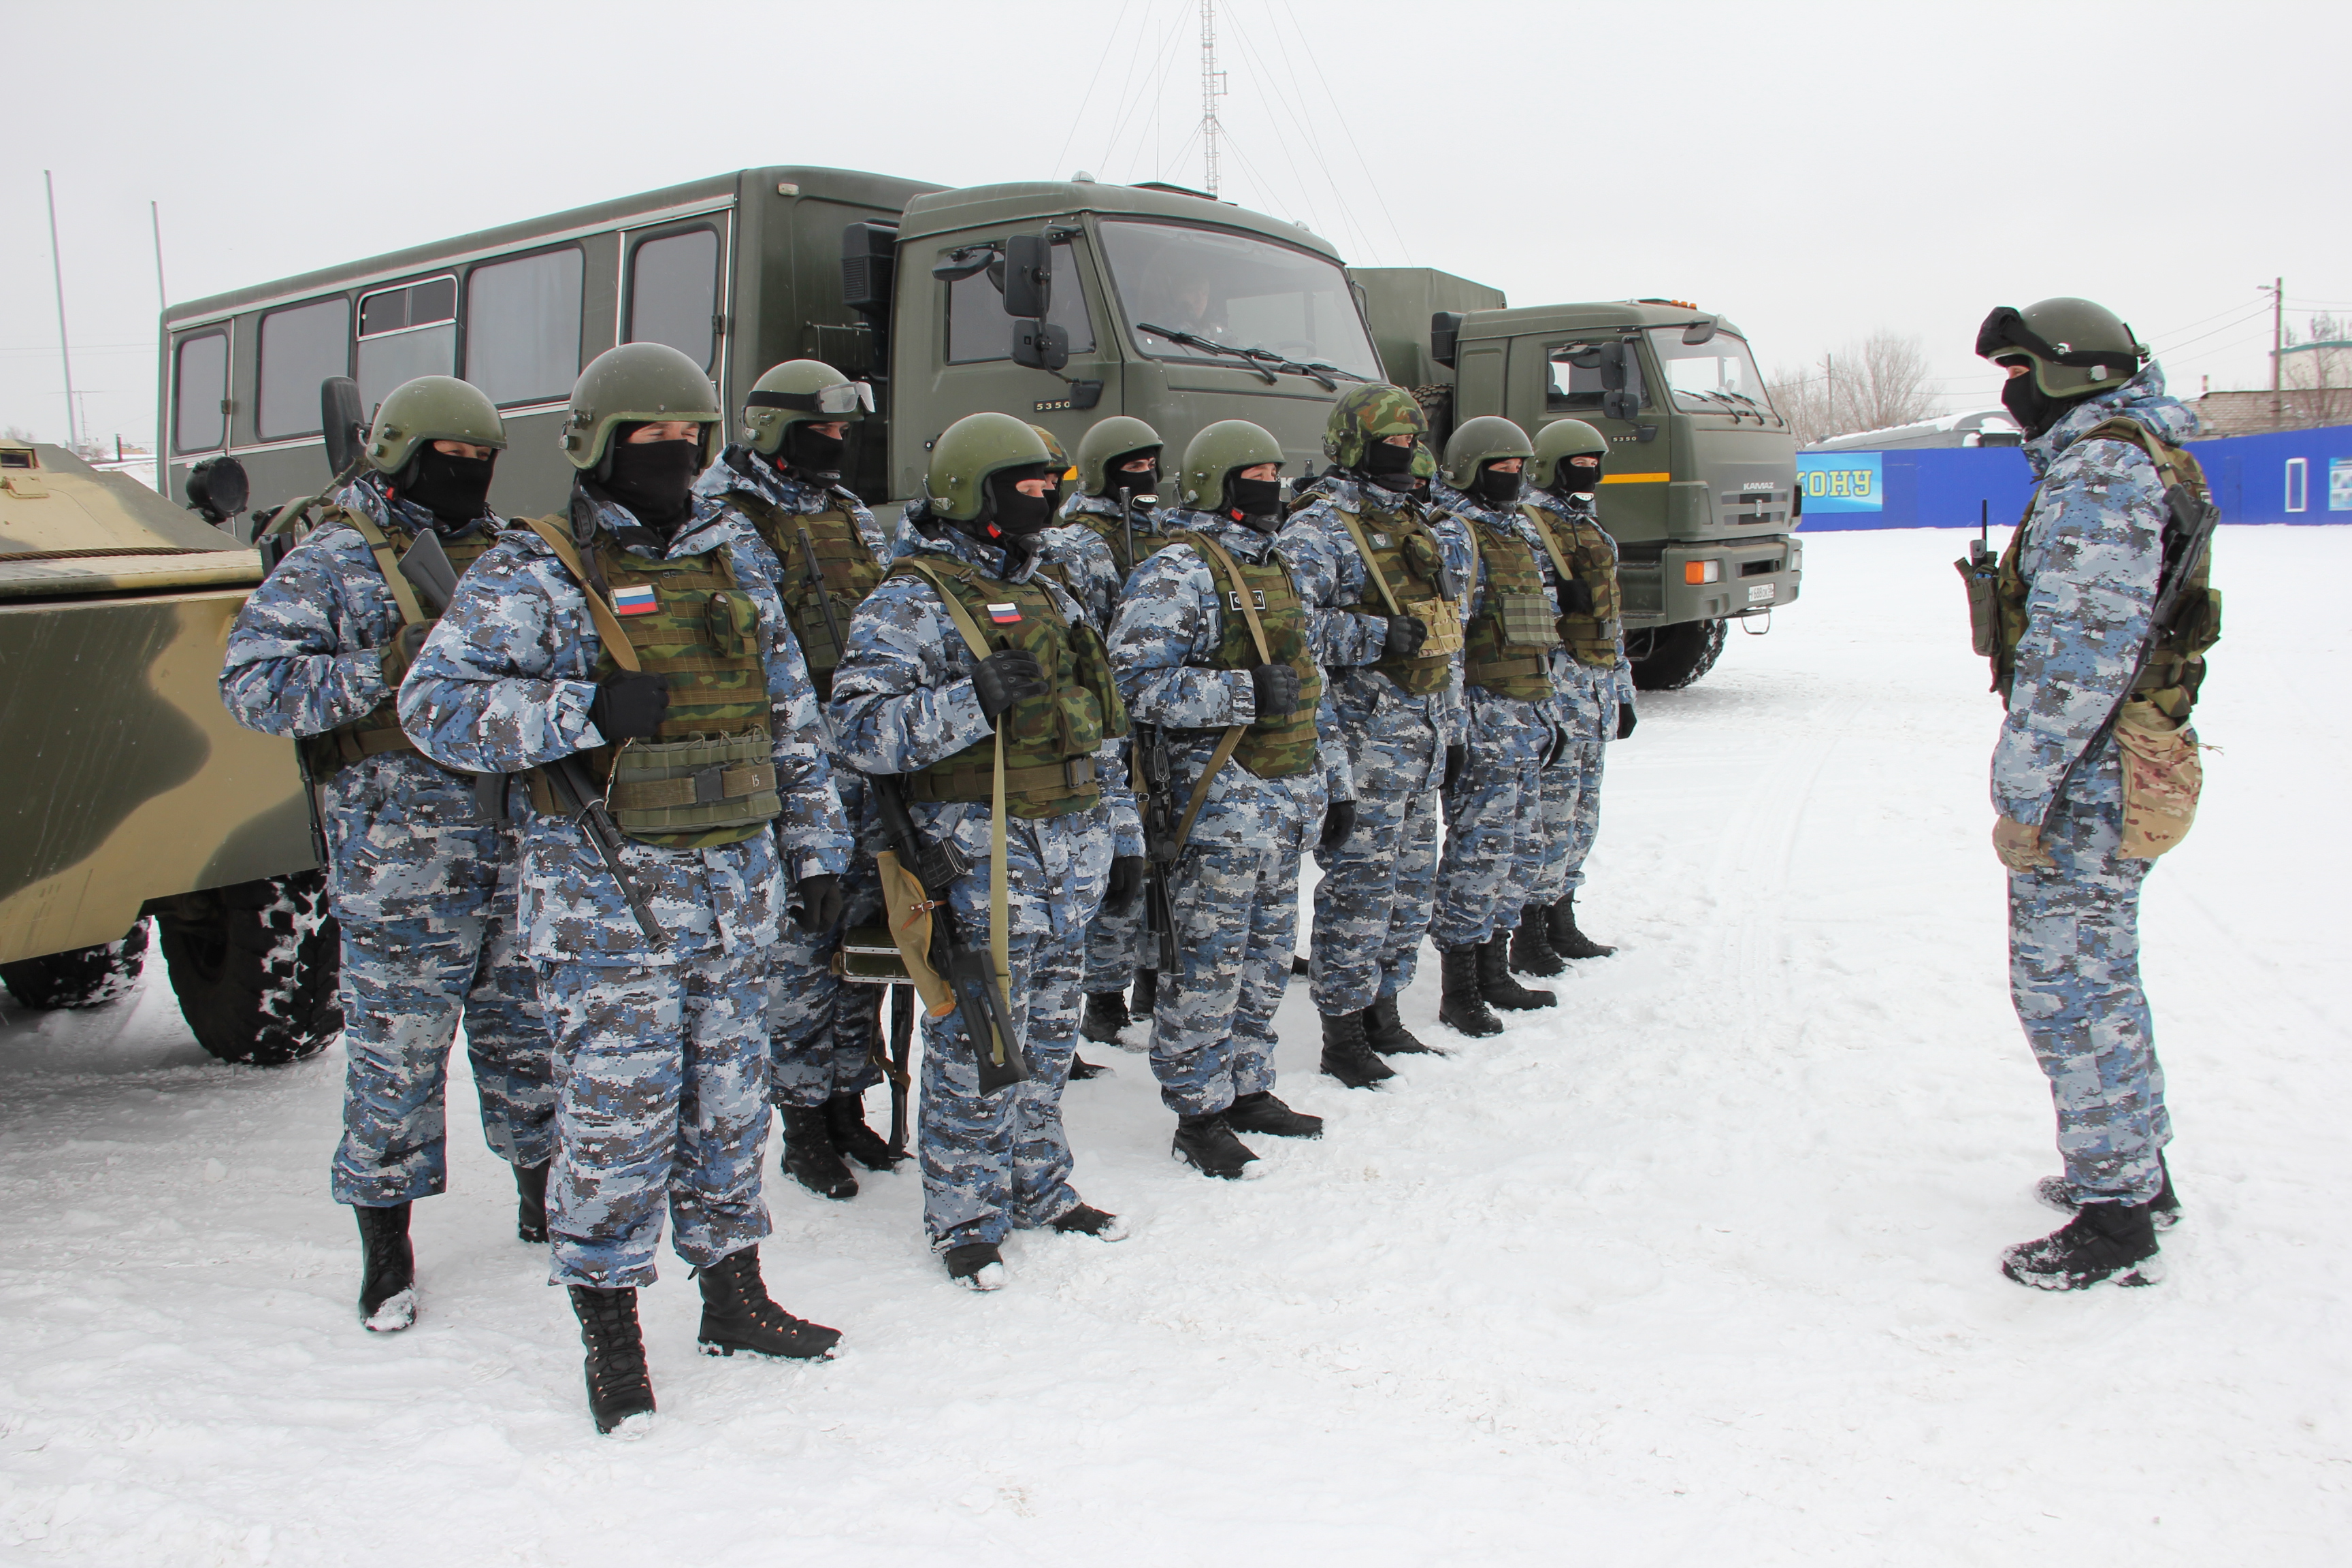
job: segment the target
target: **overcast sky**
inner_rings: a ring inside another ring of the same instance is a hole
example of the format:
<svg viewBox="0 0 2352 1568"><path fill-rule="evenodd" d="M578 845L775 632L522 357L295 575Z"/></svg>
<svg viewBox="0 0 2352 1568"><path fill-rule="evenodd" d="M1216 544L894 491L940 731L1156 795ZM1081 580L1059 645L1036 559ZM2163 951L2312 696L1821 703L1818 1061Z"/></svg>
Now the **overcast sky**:
<svg viewBox="0 0 2352 1568"><path fill-rule="evenodd" d="M1926 339L1948 409L1989 405L1997 382L1969 351L1990 306L2079 293L2113 306L2157 347L2177 391L2268 384L2268 280L2283 275L2291 324L2329 307L2352 315L2352 202L2347 199L2343 69L2352 5L2312 3L1710 3L1706 0L1218 0L1225 197L1315 227L1353 261L1438 267L1505 288L1516 305L1646 295L1690 298L1735 320L1767 368L1802 365L1882 326ZM0 181L0 421L57 440L66 428L41 171L54 170L74 374L94 435L152 442L158 304L148 203L159 202L170 298L183 300L741 166L787 162L868 169L956 185L1061 175L1202 183L1199 0L772 0L768 5L619 4L133 5L8 0Z"/></svg>

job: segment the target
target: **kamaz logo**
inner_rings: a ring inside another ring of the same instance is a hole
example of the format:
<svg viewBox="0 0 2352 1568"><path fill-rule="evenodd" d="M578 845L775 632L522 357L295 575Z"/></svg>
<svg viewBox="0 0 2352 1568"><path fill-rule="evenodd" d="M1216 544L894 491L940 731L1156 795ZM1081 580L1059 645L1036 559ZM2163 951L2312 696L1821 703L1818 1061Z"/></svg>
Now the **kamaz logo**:
<svg viewBox="0 0 2352 1568"><path fill-rule="evenodd" d="M1774 488L1774 482L1770 480L1760 480L1743 483L1742 489L1752 491L1771 491Z"/></svg>
<svg viewBox="0 0 2352 1568"><path fill-rule="evenodd" d="M1264 612L1267 606L1264 590L1252 590L1252 596L1255 601L1255 608ZM1229 591L1228 595L1230 608L1237 612L1244 609L1239 591Z"/></svg>

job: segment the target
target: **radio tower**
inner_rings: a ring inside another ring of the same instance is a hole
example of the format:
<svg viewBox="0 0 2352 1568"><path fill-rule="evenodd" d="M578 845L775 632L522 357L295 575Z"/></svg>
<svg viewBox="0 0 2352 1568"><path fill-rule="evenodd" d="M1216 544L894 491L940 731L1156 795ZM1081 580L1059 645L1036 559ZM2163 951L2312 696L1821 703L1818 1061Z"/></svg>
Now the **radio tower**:
<svg viewBox="0 0 2352 1568"><path fill-rule="evenodd" d="M1220 124L1215 106L1216 99L1225 93L1224 74L1216 68L1214 0L1201 0L1202 96L1202 132L1204 151L1205 187L1211 197L1218 196L1220 182L1218 142Z"/></svg>

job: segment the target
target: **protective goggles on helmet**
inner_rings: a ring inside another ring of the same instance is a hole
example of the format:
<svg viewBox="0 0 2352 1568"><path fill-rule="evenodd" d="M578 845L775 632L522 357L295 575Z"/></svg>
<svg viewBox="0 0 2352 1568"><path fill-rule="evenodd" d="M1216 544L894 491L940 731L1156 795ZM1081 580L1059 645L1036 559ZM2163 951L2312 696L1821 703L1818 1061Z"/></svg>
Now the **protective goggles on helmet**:
<svg viewBox="0 0 2352 1568"><path fill-rule="evenodd" d="M1979 357L1997 361L2007 355L2024 354L2050 364L2076 368L2107 367L2125 376L2136 372L2146 356L2146 350L2135 342L2130 348L2075 350L2069 342L2051 343L2033 330L2017 309L2003 306L1991 310L1979 330L1976 351Z"/></svg>
<svg viewBox="0 0 2352 1568"><path fill-rule="evenodd" d="M746 408L770 408L836 416L860 412L872 413L876 406L870 384L863 380L825 385L811 393L788 393L755 389L745 396Z"/></svg>

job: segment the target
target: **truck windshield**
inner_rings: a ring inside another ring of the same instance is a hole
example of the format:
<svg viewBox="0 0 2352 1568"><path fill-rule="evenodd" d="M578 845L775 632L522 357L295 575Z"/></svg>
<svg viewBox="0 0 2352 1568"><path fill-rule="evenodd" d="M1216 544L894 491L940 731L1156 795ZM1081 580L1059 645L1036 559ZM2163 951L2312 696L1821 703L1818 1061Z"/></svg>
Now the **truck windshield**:
<svg viewBox="0 0 2352 1568"><path fill-rule="evenodd" d="M1236 350L1260 349L1306 366L1325 367L1374 379L1381 373L1340 266L1318 254L1241 234L1153 223L1108 220L1101 224L1102 244L1133 339L1142 353L1159 358L1234 362L1232 355L1142 330L1147 323Z"/></svg>
<svg viewBox="0 0 2352 1568"><path fill-rule="evenodd" d="M1745 342L1730 333L1719 331L1706 343L1695 345L1683 342L1681 327L1650 328L1651 342L1678 409L1752 414L1774 419L1762 382Z"/></svg>

